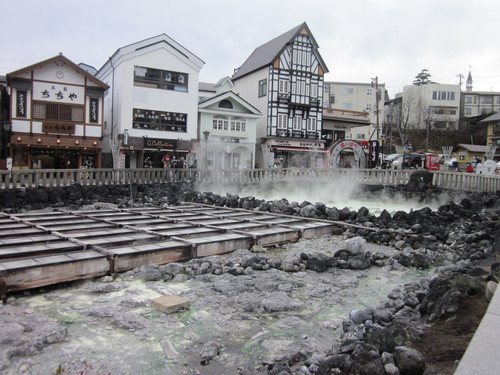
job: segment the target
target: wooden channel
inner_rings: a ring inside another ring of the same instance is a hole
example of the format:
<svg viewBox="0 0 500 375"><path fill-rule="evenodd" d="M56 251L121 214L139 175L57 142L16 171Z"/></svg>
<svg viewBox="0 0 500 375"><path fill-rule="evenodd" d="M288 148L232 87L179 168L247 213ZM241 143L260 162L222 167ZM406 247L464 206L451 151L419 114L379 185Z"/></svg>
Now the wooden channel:
<svg viewBox="0 0 500 375"><path fill-rule="evenodd" d="M297 241L301 238L311 238L331 233L338 223L251 211L192 204L175 206L74 211L56 210L49 212L31 212L16 214L0 214L0 295L4 301L9 293L73 280L97 277L124 271L149 264L161 264L226 253L243 248L250 248L255 245L268 246Z"/></svg>

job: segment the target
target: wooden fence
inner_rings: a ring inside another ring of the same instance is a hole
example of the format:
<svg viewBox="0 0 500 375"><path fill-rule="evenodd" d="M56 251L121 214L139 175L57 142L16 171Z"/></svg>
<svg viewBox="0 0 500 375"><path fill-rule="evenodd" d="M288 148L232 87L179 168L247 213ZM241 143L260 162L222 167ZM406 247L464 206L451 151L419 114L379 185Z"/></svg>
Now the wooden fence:
<svg viewBox="0 0 500 375"><path fill-rule="evenodd" d="M0 189L34 188L41 186L48 188L70 186L76 183L92 186L107 185L123 185L132 183L147 184L188 181L198 181L210 184L235 184L242 185L254 183L309 181L332 183L341 180L351 180L361 184L374 185L389 185L393 186L407 183L414 170L370 169L298 169L290 168L268 169L207 170L197 169L155 169L144 168L140 169L48 169L26 170L0 171ZM494 192L500 189L500 175L488 175L460 172L438 171L432 171L434 186L446 189L457 190Z"/></svg>

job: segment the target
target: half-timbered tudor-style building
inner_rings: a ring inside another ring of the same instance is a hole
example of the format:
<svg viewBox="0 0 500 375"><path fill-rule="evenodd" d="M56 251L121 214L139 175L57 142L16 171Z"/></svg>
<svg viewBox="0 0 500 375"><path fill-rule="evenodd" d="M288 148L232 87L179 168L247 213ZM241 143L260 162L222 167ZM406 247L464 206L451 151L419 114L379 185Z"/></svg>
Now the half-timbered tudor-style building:
<svg viewBox="0 0 500 375"><path fill-rule="evenodd" d="M265 115L258 123L257 134L261 151L257 153L257 165L263 167L281 166L286 167L310 167L325 166L326 154L321 136L322 124L322 107L324 75L328 70L318 51L318 45L305 22L257 48L234 74L232 78L235 85L234 91L247 100Z"/></svg>
<svg viewBox="0 0 500 375"><path fill-rule="evenodd" d="M21 169L42 168L46 169L61 168L90 168L101 167L101 149L103 130L103 98L108 86L61 54L49 59L13 72L7 75L7 83L10 90L11 104L10 119L11 123L10 144L10 154L13 169Z"/></svg>
<svg viewBox="0 0 500 375"><path fill-rule="evenodd" d="M107 163L119 168L168 167L183 167L188 164L193 140L197 138L198 90L199 73L204 62L184 47L165 34L156 36L119 48L98 71L96 76L111 87L106 97L105 128L103 151L108 156Z"/></svg>

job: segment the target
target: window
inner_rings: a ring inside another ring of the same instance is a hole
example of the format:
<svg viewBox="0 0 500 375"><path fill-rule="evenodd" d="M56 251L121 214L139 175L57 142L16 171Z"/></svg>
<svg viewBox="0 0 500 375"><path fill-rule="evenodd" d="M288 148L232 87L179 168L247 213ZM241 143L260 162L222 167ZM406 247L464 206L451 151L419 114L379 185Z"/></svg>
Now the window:
<svg viewBox="0 0 500 375"><path fill-rule="evenodd" d="M84 107L80 106L64 104L45 103L39 102L35 102L33 106L33 118L43 120L53 120L62 121L77 122L84 123Z"/></svg>
<svg viewBox="0 0 500 375"><path fill-rule="evenodd" d="M342 94L352 94L354 93L354 89L352 88L343 88L342 90Z"/></svg>
<svg viewBox="0 0 500 375"><path fill-rule="evenodd" d="M307 131L310 132L315 132L316 130L316 125L317 119L315 118L311 118L311 117L307 119Z"/></svg>
<svg viewBox="0 0 500 375"><path fill-rule="evenodd" d="M455 92L437 91L433 91L432 94L432 99L435 100L445 100L454 101L455 99Z"/></svg>
<svg viewBox="0 0 500 375"><path fill-rule="evenodd" d="M471 108L464 108L464 115L471 115Z"/></svg>
<svg viewBox="0 0 500 375"><path fill-rule="evenodd" d="M361 140L365 139L365 134L361 133L359 133L356 135L356 139L361 139Z"/></svg>
<svg viewBox="0 0 500 375"><path fill-rule="evenodd" d="M287 80L281 79L283 80L279 80L279 93L288 94L289 92L289 81Z"/></svg>
<svg viewBox="0 0 500 375"><path fill-rule="evenodd" d="M480 103L483 104L493 104L493 97L489 96L484 96L480 98Z"/></svg>
<svg viewBox="0 0 500 375"><path fill-rule="evenodd" d="M472 104L472 96L465 96L464 101L465 104Z"/></svg>
<svg viewBox="0 0 500 375"><path fill-rule="evenodd" d="M162 131L187 132L187 114L183 113L168 112L133 108L133 128L138 129L142 129Z"/></svg>
<svg viewBox="0 0 500 375"><path fill-rule="evenodd" d="M497 101L496 99L496 104L500 104L500 97L496 97Z"/></svg>
<svg viewBox="0 0 500 375"><path fill-rule="evenodd" d="M267 90L267 79L263 79L258 82L258 97L261 97L266 96Z"/></svg>
<svg viewBox="0 0 500 375"><path fill-rule="evenodd" d="M231 131L244 132L246 131L246 120L241 118L234 118L232 119L231 120Z"/></svg>
<svg viewBox="0 0 500 375"><path fill-rule="evenodd" d="M352 110L353 108L353 104L351 103L342 103L341 105L341 109Z"/></svg>
<svg viewBox="0 0 500 375"><path fill-rule="evenodd" d="M311 97L313 98L317 98L318 96L318 85L316 84L312 84L311 87Z"/></svg>
<svg viewBox="0 0 500 375"><path fill-rule="evenodd" d="M366 93L368 95L372 95L373 91L373 88L369 87L371 88L367 88Z"/></svg>
<svg viewBox="0 0 500 375"><path fill-rule="evenodd" d="M367 112L371 111L372 107L372 104L370 103L369 102L366 106L366 110Z"/></svg>
<svg viewBox="0 0 500 375"><path fill-rule="evenodd" d="M137 86L154 88L184 92L188 92L188 74L184 73L162 70L138 66L134 66L134 85Z"/></svg>
<svg viewBox="0 0 500 375"><path fill-rule="evenodd" d="M285 114L278 114L278 119L277 128L280 129L287 129L288 124L288 116Z"/></svg>
<svg viewBox="0 0 500 375"><path fill-rule="evenodd" d="M300 116L295 116L293 119L293 130L301 130L302 128L302 117Z"/></svg>
<svg viewBox="0 0 500 375"><path fill-rule="evenodd" d="M233 106L232 102L226 99L225 99L221 101L218 106L219 108L232 109L233 107Z"/></svg>
<svg viewBox="0 0 500 375"><path fill-rule="evenodd" d="M213 117L213 129L216 130L228 130L228 117L218 115Z"/></svg>

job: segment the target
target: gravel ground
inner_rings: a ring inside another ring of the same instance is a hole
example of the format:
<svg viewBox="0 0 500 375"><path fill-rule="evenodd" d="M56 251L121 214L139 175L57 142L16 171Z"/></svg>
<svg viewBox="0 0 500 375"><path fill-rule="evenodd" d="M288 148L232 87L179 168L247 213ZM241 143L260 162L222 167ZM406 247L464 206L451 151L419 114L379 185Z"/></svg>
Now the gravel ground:
<svg viewBox="0 0 500 375"><path fill-rule="evenodd" d="M0 336L0 373L5 374L188 374L223 375L268 373L262 365L295 354L298 348L307 353L323 354L339 342L342 335L342 321L347 319L351 310L374 304L384 299L393 288L428 276L426 272L387 265L359 270L332 268L323 273L307 270L287 272L272 268L265 271L249 271L237 276L228 273L199 275L187 280L180 278L168 281L144 281L145 269L126 272L113 279L109 277L34 290L10 297L6 305L0 306L0 329L6 333ZM338 236L325 236L317 239L307 240L270 249L255 248L260 254L278 260L296 259L303 252L319 252L331 255L345 246L345 238ZM190 309L168 315L156 310L150 300L164 295L179 295L191 301ZM255 254L248 250L239 250L233 253L204 259L215 263L236 264ZM394 248L365 243L363 250L391 255L395 252Z"/></svg>

